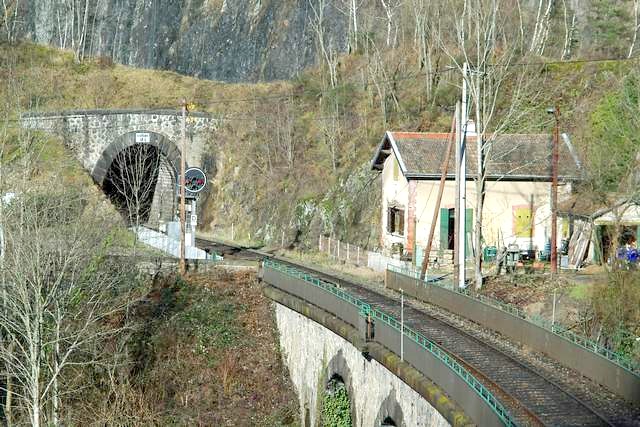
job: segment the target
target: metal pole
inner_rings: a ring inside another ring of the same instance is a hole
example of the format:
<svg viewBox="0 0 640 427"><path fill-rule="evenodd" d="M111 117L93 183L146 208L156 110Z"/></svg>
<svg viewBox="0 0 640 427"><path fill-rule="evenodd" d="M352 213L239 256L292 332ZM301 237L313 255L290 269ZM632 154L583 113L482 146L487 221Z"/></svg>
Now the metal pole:
<svg viewBox="0 0 640 427"><path fill-rule="evenodd" d="M282 233L281 242L281 248L284 248L284 240L285 236L285 232L283 229Z"/></svg>
<svg viewBox="0 0 640 427"><path fill-rule="evenodd" d="M400 289L401 297L401 351L400 349L401 355L401 361L404 361L404 296L403 289Z"/></svg>
<svg viewBox="0 0 640 427"><path fill-rule="evenodd" d="M462 96L461 107L461 131L459 135L459 175L457 178L457 182L459 194L459 201L458 210L455 217L458 222L458 228L456 232L458 236L458 286L463 289L466 285L466 232L465 228L466 222L466 131L468 119L467 102L467 85L468 65L465 61L463 68Z"/></svg>
<svg viewBox="0 0 640 427"><path fill-rule="evenodd" d="M554 287L553 294L553 299L552 318L552 326L556 325L555 324L556 303L556 290Z"/></svg>
<svg viewBox="0 0 640 427"><path fill-rule="evenodd" d="M555 125L553 141L552 160L552 186L551 221L551 270L552 274L557 274L558 269L557 254L557 201L558 179L559 135L559 119L560 111L558 106L556 106L554 111Z"/></svg>
<svg viewBox="0 0 640 427"><path fill-rule="evenodd" d="M346 258L348 262L349 259L349 244L347 241L346 252Z"/></svg>
<svg viewBox="0 0 640 427"><path fill-rule="evenodd" d="M185 214L185 180L186 158L186 121L187 103L183 98L182 104L181 142L180 173L179 184L180 182L180 203L179 207L180 225L180 253L179 270L181 275L186 274L185 251L185 225L186 221Z"/></svg>
<svg viewBox="0 0 640 427"><path fill-rule="evenodd" d="M454 239L453 266L454 287L459 283L459 256L458 254L460 250L459 225L460 199L460 158L461 154L460 152L461 146L460 142L462 126L461 123L461 108L458 108L456 119L456 125L455 132L456 136L455 153L455 188L454 211L454 230L453 237Z"/></svg>
<svg viewBox="0 0 640 427"><path fill-rule="evenodd" d="M234 238L234 223L232 223L231 228L231 239L233 242Z"/></svg>
<svg viewBox="0 0 640 427"><path fill-rule="evenodd" d="M360 248L358 245L357 250L357 255L356 264L359 265L360 263L359 259L360 257Z"/></svg>

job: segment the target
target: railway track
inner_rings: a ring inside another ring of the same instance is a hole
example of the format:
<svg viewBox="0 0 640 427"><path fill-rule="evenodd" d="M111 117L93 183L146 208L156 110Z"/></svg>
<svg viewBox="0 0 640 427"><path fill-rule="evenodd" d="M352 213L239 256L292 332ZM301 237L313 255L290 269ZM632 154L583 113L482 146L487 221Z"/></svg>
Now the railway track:
<svg viewBox="0 0 640 427"><path fill-rule="evenodd" d="M520 425L566 426L591 426L638 425L635 415L628 419L623 415L614 417L602 415L597 404L584 396L580 397L526 361L521 360L482 339L462 330L443 316L431 314L405 303L404 316L406 324L440 346L469 370L508 408L512 415ZM248 256L254 259L269 257L303 270L337 286L368 303L400 319L400 308L397 299L357 283L297 263L271 254L245 248L235 247L235 252L229 249L236 256ZM225 243L223 246L233 247Z"/></svg>
<svg viewBox="0 0 640 427"><path fill-rule="evenodd" d="M258 251L254 249L237 246L230 243L219 242L200 238L196 238L195 241L197 247L202 249L209 253L215 253L229 259L234 259L253 260L258 261L269 255Z"/></svg>

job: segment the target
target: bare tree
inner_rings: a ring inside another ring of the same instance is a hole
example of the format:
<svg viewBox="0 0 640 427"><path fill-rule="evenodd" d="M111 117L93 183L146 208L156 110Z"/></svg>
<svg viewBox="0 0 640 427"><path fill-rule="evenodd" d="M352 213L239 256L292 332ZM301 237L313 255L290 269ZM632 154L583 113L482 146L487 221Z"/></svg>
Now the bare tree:
<svg viewBox="0 0 640 427"><path fill-rule="evenodd" d="M635 46L638 34L640 30L640 0L634 0L633 13L634 21L632 41L629 50L627 57L631 58L635 52Z"/></svg>
<svg viewBox="0 0 640 427"><path fill-rule="evenodd" d="M310 24L316 36L316 42L318 49L323 61L326 65L329 72L330 82L332 88L336 87L338 82L337 77L338 55L338 49L332 36L333 32L327 30L325 20L325 11L329 4L326 0L308 0L310 6L313 14L310 18Z"/></svg>
<svg viewBox="0 0 640 427"><path fill-rule="evenodd" d="M398 24L396 18L396 13L401 5L402 7L402 0L380 0L384 10L386 18L387 24L386 47L395 47L397 42Z"/></svg>
<svg viewBox="0 0 640 427"><path fill-rule="evenodd" d="M88 0L63 0L62 2L55 5L55 9L57 33L59 46L64 49L71 48L74 52L74 57L77 62L84 60L87 50L87 40L95 27L98 9L103 0L95 0L95 4ZM89 21L90 14L94 16L92 22Z"/></svg>
<svg viewBox="0 0 640 427"><path fill-rule="evenodd" d="M295 118L294 112L295 108L293 104L292 97L286 102L278 105L278 113L276 116L276 128L275 126L276 136L275 141L278 148L277 152L282 153L288 170L293 169L295 160L296 150L296 139L294 130Z"/></svg>
<svg viewBox="0 0 640 427"><path fill-rule="evenodd" d="M529 51L538 55L542 55L544 52L549 33L550 22L555 0L539 0L534 28Z"/></svg>
<svg viewBox="0 0 640 427"><path fill-rule="evenodd" d="M386 126L389 120L389 115L392 110L400 111L400 104L397 93L396 78L405 58L402 58L397 61L387 61L391 64L396 66L395 70L387 70L387 62L373 39L369 38L367 41L366 55L368 60L367 63L368 79L372 82L376 91L384 125ZM391 54L398 53L392 50Z"/></svg>
<svg viewBox="0 0 640 427"><path fill-rule="evenodd" d="M28 423L34 426L43 424L60 425L63 404L67 395L78 392L61 386L61 379L73 367L100 364L103 356L99 343L120 333L124 329L112 325L112 318L118 318L127 306L134 302L128 292L131 282L124 280L123 269L112 265L105 255L110 231L115 225L108 217L110 213L102 208L103 200L73 186L61 185L56 187L38 182L38 163L41 151L46 145L35 134L19 130L13 143L18 140L21 155L11 161L0 155L0 226L2 241L0 257L0 293L2 300L0 311L0 372L3 378L4 408L7 423ZM12 200L5 197L9 190L15 195ZM0 136L7 133L6 121ZM52 182L57 182L56 176L51 176Z"/></svg>
<svg viewBox="0 0 640 427"><path fill-rule="evenodd" d="M347 10L341 7L337 7L343 14L347 16L348 20L349 42L348 51L350 52L357 51L358 47L358 41L359 37L358 30L358 11L363 4L365 0L341 0L342 5L346 3Z"/></svg>
<svg viewBox="0 0 640 427"><path fill-rule="evenodd" d="M105 189L123 214L130 225L137 227L147 222L151 212L153 196L156 188L160 166L161 156L156 147L149 144L136 144L123 150L115 157L105 179Z"/></svg>
<svg viewBox="0 0 640 427"><path fill-rule="evenodd" d="M6 242L6 250L4 254L2 291L4 298L0 321L3 343L0 355L5 376L12 379L13 387L3 387L15 402L14 408L19 418L27 417L31 425L38 426L45 420L54 425L59 425L61 406L64 396L74 392L60 388L60 380L66 370L73 366L96 365L101 363L101 354L92 350L102 341L119 333L122 329L110 326L110 320L133 302L127 295L125 287L129 286L115 267L110 268L102 250L111 224L98 213L99 209L85 195L64 191L59 193L20 193L7 209L2 226ZM121 299L114 298L120 293Z"/></svg>
<svg viewBox="0 0 640 427"><path fill-rule="evenodd" d="M486 166L494 139L506 127L523 114L521 108L527 75L523 70L512 66L521 43L518 39L521 33L505 12L516 9L515 5L494 0L463 0L458 7L452 7L454 22L450 24L455 30L453 37L455 44L455 51L442 39L440 44L443 50L459 70L463 73L465 63L469 64L472 72L463 75L471 96L468 114L472 109L475 115L477 160L475 170L476 192L476 208L474 226L475 272L477 290L482 286L482 216L485 192ZM499 99L505 96L504 84L508 79L513 82L507 102L508 108L501 112L500 118L496 120L495 115Z"/></svg>
<svg viewBox="0 0 640 427"><path fill-rule="evenodd" d="M425 89L427 97L435 103L434 91L438 83L439 74L437 71L440 56L438 54L438 33L440 30L440 25L439 8L433 6L432 2L425 0L412 0L413 14L415 20L414 35L414 46L418 49L419 67L424 72L425 80Z"/></svg>
<svg viewBox="0 0 640 427"><path fill-rule="evenodd" d="M18 14L20 7L20 0L2 0L2 12L3 14L2 19L4 31L5 31L7 40L10 44L16 42L16 25L18 21Z"/></svg>

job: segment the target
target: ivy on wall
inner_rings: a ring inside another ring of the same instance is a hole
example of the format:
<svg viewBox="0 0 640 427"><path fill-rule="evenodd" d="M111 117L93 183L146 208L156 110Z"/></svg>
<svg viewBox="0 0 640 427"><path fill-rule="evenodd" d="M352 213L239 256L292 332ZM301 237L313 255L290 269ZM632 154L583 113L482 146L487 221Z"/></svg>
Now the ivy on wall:
<svg viewBox="0 0 640 427"><path fill-rule="evenodd" d="M321 421L321 425L325 427L352 427L351 410L351 406L349 396L345 386L343 382L332 378L323 394L322 402Z"/></svg>

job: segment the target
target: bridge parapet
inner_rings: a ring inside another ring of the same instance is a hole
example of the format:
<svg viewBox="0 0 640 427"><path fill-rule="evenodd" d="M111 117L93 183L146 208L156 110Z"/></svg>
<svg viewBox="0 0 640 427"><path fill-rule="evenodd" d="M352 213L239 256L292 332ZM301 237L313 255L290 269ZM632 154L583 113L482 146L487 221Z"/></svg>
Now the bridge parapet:
<svg viewBox="0 0 640 427"><path fill-rule="evenodd" d="M566 330L559 325L543 322L539 319L531 319L523 312L516 307L476 295L467 290L450 289L435 282L420 281L420 273L390 266L385 274L385 286L391 289L398 290L402 289L406 294L441 307L465 317L481 325L497 332L536 351L543 353L555 360L604 386L615 393L638 405L640 401L640 367L635 363L585 338Z"/></svg>
<svg viewBox="0 0 640 427"><path fill-rule="evenodd" d="M490 426L516 426L515 422L501 403L475 377L437 345L410 328L404 327L405 341L404 350L405 360L424 376L431 379L443 389L465 412L477 425ZM367 333L367 321L370 315L376 320L374 340L396 354L400 354L399 321L392 316L358 299L332 284L289 266L266 259L263 268L263 280L276 288L307 301L344 321L358 330L364 338Z"/></svg>

